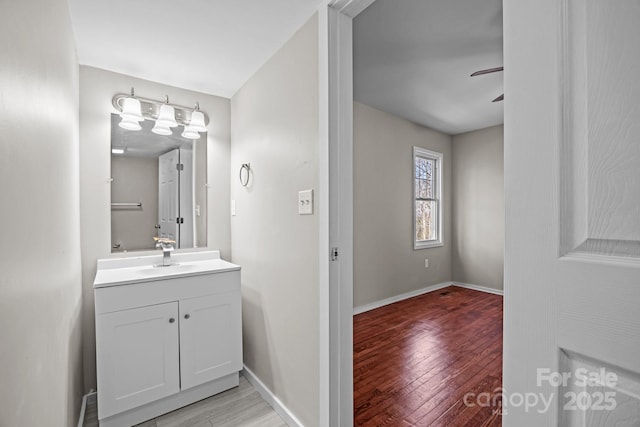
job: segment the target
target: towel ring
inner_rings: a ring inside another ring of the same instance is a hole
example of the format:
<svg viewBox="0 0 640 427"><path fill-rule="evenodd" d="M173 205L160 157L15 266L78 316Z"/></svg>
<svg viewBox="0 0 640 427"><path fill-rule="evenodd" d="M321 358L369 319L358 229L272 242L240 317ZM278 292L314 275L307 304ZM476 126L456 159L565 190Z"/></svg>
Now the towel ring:
<svg viewBox="0 0 640 427"><path fill-rule="evenodd" d="M242 164L239 172L239 176L240 182L243 187L247 187L248 183L249 183L251 167L250 168L250 163L246 163ZM246 169L246 174L243 174L243 170L244 172Z"/></svg>

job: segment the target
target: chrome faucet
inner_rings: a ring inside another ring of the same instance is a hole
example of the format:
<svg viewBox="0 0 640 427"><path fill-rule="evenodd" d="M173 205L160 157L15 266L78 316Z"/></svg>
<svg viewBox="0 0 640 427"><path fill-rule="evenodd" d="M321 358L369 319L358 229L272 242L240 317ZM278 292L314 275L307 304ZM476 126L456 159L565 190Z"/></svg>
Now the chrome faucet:
<svg viewBox="0 0 640 427"><path fill-rule="evenodd" d="M175 250L173 246L176 242L167 238L161 238L153 237L156 242L156 248L161 248L163 252L163 260L162 264L155 265L158 267L166 267L171 265L171 261L170 257L171 251Z"/></svg>

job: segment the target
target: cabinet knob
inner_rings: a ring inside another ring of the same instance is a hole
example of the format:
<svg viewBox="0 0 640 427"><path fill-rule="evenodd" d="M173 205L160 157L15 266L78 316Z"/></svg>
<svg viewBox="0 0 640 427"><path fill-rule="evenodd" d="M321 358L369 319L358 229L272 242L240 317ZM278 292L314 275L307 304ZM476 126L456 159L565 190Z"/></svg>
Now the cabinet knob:
<svg viewBox="0 0 640 427"><path fill-rule="evenodd" d="M174 318L170 318L169 321L169 323L174 323L175 321L175 319Z"/></svg>
<svg viewBox="0 0 640 427"><path fill-rule="evenodd" d="M190 314L185 314L184 317L185 319L189 319L190 318Z"/></svg>

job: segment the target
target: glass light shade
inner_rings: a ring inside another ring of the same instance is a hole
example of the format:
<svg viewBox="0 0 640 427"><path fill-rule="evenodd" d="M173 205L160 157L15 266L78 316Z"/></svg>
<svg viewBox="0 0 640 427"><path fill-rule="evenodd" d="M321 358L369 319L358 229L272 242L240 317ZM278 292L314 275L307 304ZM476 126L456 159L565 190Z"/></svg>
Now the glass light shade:
<svg viewBox="0 0 640 427"><path fill-rule="evenodd" d="M200 138L200 134L195 130L190 127L192 126L186 126L184 130L181 135L183 138L192 139L198 139Z"/></svg>
<svg viewBox="0 0 640 427"><path fill-rule="evenodd" d="M204 115L201 111L193 111L191 115L191 120L189 126L191 129L197 132L206 132L206 128L205 124Z"/></svg>
<svg viewBox="0 0 640 427"><path fill-rule="evenodd" d="M141 106L140 101L134 98L125 98L123 102L121 117L130 121L135 121L139 122L145 120L141 113Z"/></svg>
<svg viewBox="0 0 640 427"><path fill-rule="evenodd" d="M156 123L152 129L152 132L159 135L170 135L173 133L170 127L165 123L167 122L162 122L156 121Z"/></svg>
<svg viewBox="0 0 640 427"><path fill-rule="evenodd" d="M174 127L178 125L175 119L175 111L173 107L166 104L161 105L159 115L155 123L160 123L164 127Z"/></svg>
<svg viewBox="0 0 640 427"><path fill-rule="evenodd" d="M119 124L120 127L128 130L137 131L141 129L141 126L138 121L127 116L128 117L123 117Z"/></svg>

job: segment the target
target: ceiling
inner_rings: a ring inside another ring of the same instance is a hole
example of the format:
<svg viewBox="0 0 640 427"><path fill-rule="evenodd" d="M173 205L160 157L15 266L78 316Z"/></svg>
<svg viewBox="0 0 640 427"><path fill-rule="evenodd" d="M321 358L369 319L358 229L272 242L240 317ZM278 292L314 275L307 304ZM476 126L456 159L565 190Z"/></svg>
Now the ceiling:
<svg viewBox="0 0 640 427"><path fill-rule="evenodd" d="M502 0L378 0L354 19L354 94L355 100L448 134L455 134L503 123L503 103L490 103L494 98L502 93L502 73L469 78L476 70L502 65ZM71 15L80 63L165 84L229 98L309 19L323 0L186 0L176 3L165 0L70 0Z"/></svg>
<svg viewBox="0 0 640 427"><path fill-rule="evenodd" d="M502 72L474 77L469 77L474 71L503 65L502 46L502 0L378 0L354 19L354 96L355 100L430 128L452 135L503 123L503 102L490 102L503 92Z"/></svg>
<svg viewBox="0 0 640 427"><path fill-rule="evenodd" d="M320 4L321 0L185 0L178 1L160 0L70 0L71 16L80 64L92 66L174 86L229 98L307 21Z"/></svg>

